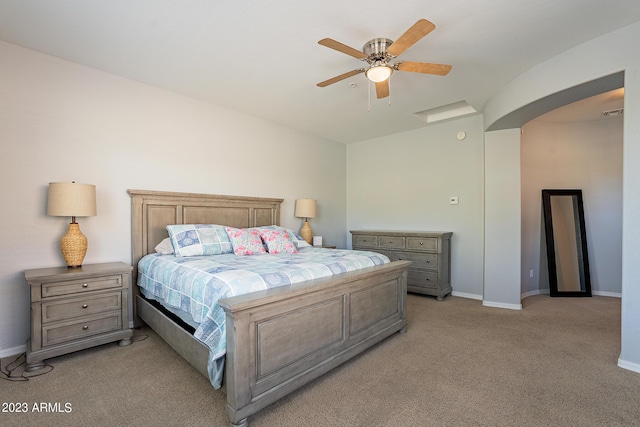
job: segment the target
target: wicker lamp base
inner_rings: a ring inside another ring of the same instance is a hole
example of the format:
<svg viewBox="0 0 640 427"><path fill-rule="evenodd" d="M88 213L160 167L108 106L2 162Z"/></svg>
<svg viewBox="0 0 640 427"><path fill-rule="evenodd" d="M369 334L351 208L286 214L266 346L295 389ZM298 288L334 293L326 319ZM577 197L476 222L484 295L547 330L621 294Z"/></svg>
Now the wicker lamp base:
<svg viewBox="0 0 640 427"><path fill-rule="evenodd" d="M312 244L313 232L307 220L305 220L303 226L300 231L300 235L307 243Z"/></svg>
<svg viewBox="0 0 640 427"><path fill-rule="evenodd" d="M79 228L79 223L70 223L67 232L60 241L60 245L63 256L68 267L80 267L87 251L87 238L82 233Z"/></svg>

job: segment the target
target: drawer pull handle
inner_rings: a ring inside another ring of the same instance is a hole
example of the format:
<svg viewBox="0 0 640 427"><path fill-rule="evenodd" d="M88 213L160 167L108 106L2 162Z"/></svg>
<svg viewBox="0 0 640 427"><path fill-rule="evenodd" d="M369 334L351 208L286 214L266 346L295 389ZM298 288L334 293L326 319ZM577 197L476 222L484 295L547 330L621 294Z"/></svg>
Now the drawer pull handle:
<svg viewBox="0 0 640 427"><path fill-rule="evenodd" d="M85 309L89 306L87 304L83 304L82 307L84 309Z"/></svg>
<svg viewBox="0 0 640 427"><path fill-rule="evenodd" d="M423 244L423 242L418 243L422 246Z"/></svg>
<svg viewBox="0 0 640 427"><path fill-rule="evenodd" d="M85 282L82 286L83 288L87 288L88 286L87 282L86 284Z"/></svg>
<svg viewBox="0 0 640 427"><path fill-rule="evenodd" d="M84 330L88 330L89 326L88 328L88 325L85 325L81 328Z"/></svg>

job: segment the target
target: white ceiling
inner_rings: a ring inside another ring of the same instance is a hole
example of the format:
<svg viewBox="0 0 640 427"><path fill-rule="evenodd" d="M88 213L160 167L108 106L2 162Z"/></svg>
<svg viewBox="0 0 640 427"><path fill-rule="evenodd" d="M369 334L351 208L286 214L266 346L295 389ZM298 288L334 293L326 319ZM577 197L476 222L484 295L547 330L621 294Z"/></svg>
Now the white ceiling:
<svg viewBox="0 0 640 427"><path fill-rule="evenodd" d="M624 104L624 88L620 88L593 96L584 99L564 106L542 115L535 119L537 121L553 123L561 123L602 120L619 117L619 115L604 116L603 113L619 110L623 110Z"/></svg>
<svg viewBox="0 0 640 427"><path fill-rule="evenodd" d="M427 126L412 114L465 100L480 112L489 97L513 78L537 64L576 45L640 20L639 0L449 0L443 1L407 0L384 1L292 0L251 1L243 0L0 0L0 39L15 44L233 109L331 140L348 143ZM318 40L328 37L360 50L367 40L377 37L395 39L421 17L430 20L438 27L399 57L408 61L446 63L454 66L448 77L396 72L391 79L391 103L371 97L371 108L368 112L368 83L363 74L321 89L315 84L363 65L359 60L317 44Z"/></svg>

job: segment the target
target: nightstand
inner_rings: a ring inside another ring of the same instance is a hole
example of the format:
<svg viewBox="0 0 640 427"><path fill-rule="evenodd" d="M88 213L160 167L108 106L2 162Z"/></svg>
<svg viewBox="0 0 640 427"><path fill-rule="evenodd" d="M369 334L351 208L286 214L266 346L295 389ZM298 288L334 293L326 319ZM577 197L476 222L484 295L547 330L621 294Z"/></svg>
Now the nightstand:
<svg viewBox="0 0 640 427"><path fill-rule="evenodd" d="M26 359L28 372L43 368L45 359L107 343L120 340L120 346L130 345L133 333L129 326L128 303L129 298L131 266L120 262L112 263L84 265L78 268L58 267L29 270L25 271L25 277L30 287L31 319L30 339L27 343Z"/></svg>

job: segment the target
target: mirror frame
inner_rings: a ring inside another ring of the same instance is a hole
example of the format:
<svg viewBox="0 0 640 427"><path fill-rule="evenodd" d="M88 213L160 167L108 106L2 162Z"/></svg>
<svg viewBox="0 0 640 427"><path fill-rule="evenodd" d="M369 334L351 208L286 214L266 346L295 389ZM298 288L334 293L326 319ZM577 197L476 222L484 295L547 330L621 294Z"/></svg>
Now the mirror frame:
<svg viewBox="0 0 640 427"><path fill-rule="evenodd" d="M578 189L546 189L542 191L542 197L545 231L549 280L550 296L555 297L592 297L585 224L582 191ZM580 279L580 291L559 291L556 261L555 241L554 236L551 206L551 196L573 196L574 217L576 225L576 233L579 271Z"/></svg>

